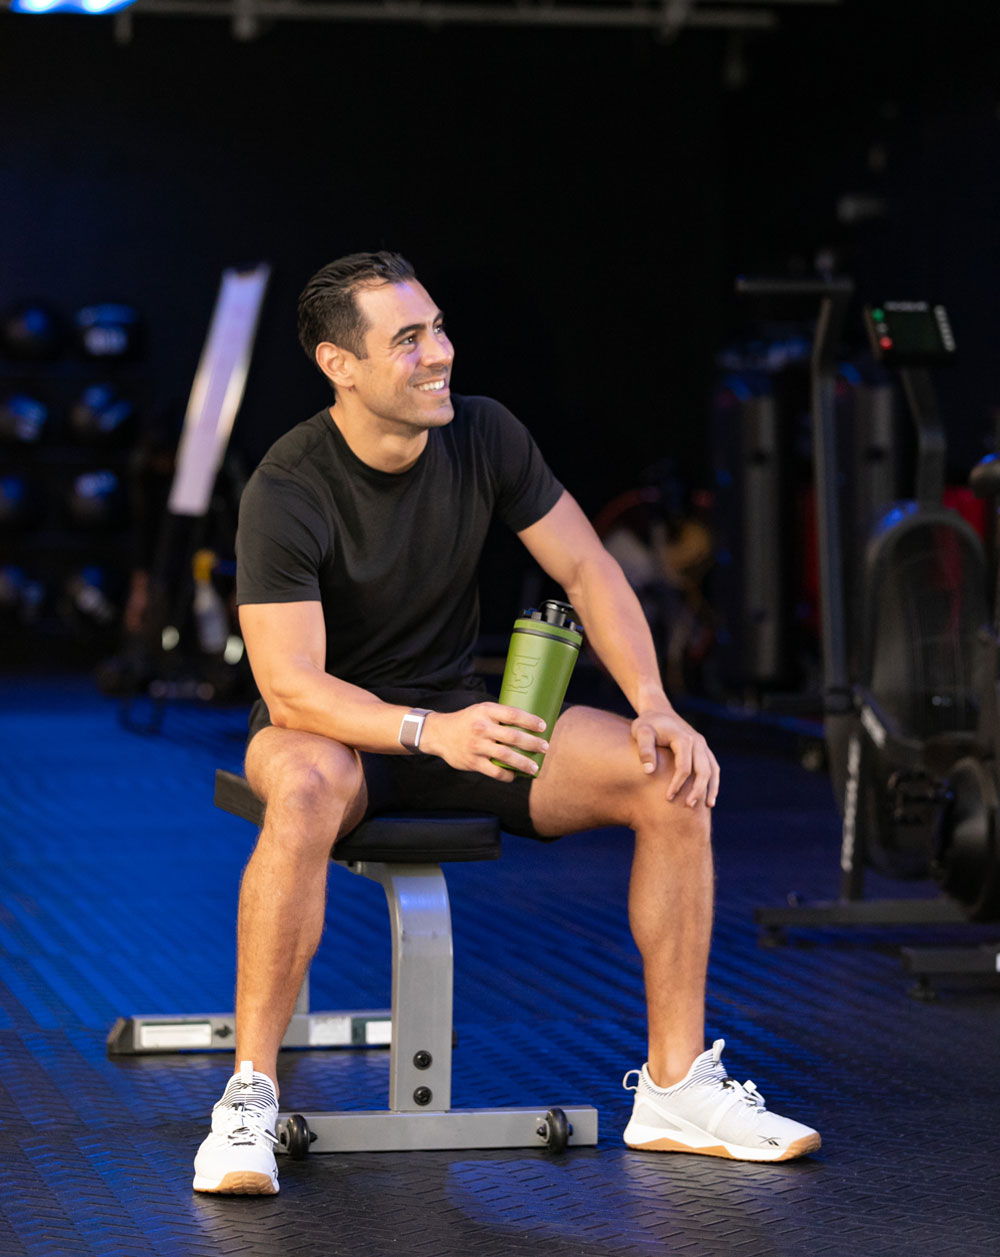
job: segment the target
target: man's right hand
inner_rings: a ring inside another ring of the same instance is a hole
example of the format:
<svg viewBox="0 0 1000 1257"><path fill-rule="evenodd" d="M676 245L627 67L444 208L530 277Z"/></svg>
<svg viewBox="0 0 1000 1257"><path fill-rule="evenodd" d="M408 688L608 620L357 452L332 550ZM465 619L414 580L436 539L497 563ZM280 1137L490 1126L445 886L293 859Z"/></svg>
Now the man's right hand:
<svg viewBox="0 0 1000 1257"><path fill-rule="evenodd" d="M539 718L522 710L493 702L482 702L453 713L431 712L426 718L421 739L421 750L439 756L455 769L476 771L501 781L513 781L516 774L491 762L495 757L533 777L538 771L537 764L518 751L543 752L548 751L548 743L543 737L523 731L532 728L543 734L546 725Z"/></svg>

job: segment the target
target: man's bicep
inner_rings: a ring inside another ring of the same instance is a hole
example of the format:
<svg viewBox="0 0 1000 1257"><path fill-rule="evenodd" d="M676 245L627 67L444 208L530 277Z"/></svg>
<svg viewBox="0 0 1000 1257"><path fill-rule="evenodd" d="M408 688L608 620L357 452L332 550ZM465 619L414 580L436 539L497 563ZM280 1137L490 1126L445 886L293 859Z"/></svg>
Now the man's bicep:
<svg viewBox="0 0 1000 1257"><path fill-rule="evenodd" d="M564 490L557 502L542 519L517 534L519 538L546 573L566 589L572 586L581 566L588 561L607 561L609 557L592 525L572 495Z"/></svg>
<svg viewBox="0 0 1000 1257"><path fill-rule="evenodd" d="M254 676L266 702L269 690L281 687L291 673L303 669L325 670L326 643L325 624L321 603L316 600L278 603L247 603L239 607L240 624Z"/></svg>

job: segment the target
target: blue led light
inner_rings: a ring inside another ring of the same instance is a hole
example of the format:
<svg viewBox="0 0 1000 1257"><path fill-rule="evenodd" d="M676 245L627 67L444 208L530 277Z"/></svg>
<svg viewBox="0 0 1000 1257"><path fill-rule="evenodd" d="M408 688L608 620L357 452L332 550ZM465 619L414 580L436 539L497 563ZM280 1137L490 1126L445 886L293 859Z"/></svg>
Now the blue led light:
<svg viewBox="0 0 1000 1257"><path fill-rule="evenodd" d="M907 501L890 507L875 524L873 535L880 536L887 532L907 518L917 513L919 509L917 502Z"/></svg>
<svg viewBox="0 0 1000 1257"><path fill-rule="evenodd" d="M11 0L10 9L15 12L31 14L71 13L97 15L104 15L119 11L130 6L136 0Z"/></svg>

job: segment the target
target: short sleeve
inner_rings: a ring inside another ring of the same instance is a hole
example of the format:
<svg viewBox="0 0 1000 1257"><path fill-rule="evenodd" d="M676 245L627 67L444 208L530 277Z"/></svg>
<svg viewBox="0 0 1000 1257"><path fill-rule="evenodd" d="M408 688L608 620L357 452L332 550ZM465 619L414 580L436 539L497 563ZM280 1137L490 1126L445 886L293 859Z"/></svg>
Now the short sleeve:
<svg viewBox="0 0 1000 1257"><path fill-rule="evenodd" d="M329 526L308 492L298 481L280 476L261 468L250 479L241 498L236 543L237 573L237 600L239 604L278 603L321 600L319 577L320 567L329 544Z"/></svg>
<svg viewBox="0 0 1000 1257"><path fill-rule="evenodd" d="M563 486L552 472L527 428L504 407L495 402L490 405L489 421L485 426L490 434L492 464L496 480L496 514L516 533L541 520L557 502L563 492Z"/></svg>

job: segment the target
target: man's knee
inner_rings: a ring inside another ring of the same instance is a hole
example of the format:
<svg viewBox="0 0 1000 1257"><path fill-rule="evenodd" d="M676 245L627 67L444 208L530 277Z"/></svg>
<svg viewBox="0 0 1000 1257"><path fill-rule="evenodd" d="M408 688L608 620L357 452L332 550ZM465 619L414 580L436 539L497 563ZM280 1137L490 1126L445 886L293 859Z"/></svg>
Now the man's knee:
<svg viewBox="0 0 1000 1257"><path fill-rule="evenodd" d="M627 719L586 707L575 707L564 713L553 733L552 748L537 782L532 785L532 818L540 833L551 834L600 825L622 825L635 830L670 833L704 841L709 829L709 810L703 803L692 809L683 805L688 793L685 785L673 803L667 797L674 770L673 756L667 748L659 747L655 772L645 773Z"/></svg>
<svg viewBox="0 0 1000 1257"><path fill-rule="evenodd" d="M321 817L341 814L345 811L356 793L360 782L360 770L352 758L333 756L315 756L305 760L301 759L289 765L276 792L284 808L303 815Z"/></svg>
<svg viewBox="0 0 1000 1257"><path fill-rule="evenodd" d="M673 842L682 841L705 842L711 837L711 809L702 801L692 807L687 803L692 780L685 783L672 801L667 793L674 774L674 765L672 755L660 748L656 770L630 783L628 806L631 816L629 824L635 830L668 832Z"/></svg>
<svg viewBox="0 0 1000 1257"><path fill-rule="evenodd" d="M263 798L266 806L265 828L269 821L297 834L300 841L315 840L332 843L355 812L364 784L359 758L351 749L330 740L313 735L284 737L282 730L264 730L253 740L247 759L247 775L251 785Z"/></svg>

